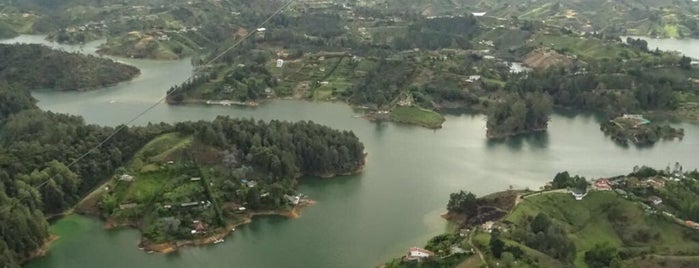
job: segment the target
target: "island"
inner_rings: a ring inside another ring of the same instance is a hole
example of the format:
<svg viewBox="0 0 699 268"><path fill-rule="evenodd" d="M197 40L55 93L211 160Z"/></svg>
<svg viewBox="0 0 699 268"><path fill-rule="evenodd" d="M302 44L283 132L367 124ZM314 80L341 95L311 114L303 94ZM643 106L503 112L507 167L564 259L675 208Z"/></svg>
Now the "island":
<svg viewBox="0 0 699 268"><path fill-rule="evenodd" d="M621 116L610 120L601 124L601 130L616 142L623 145L627 145L629 141L636 145L642 146L645 145L651 145L661 139L670 140L677 138L681 140L684 136L684 129L680 128L678 129L665 125L658 125L645 118L641 115L635 114L625 114Z"/></svg>
<svg viewBox="0 0 699 268"><path fill-rule="evenodd" d="M30 89L47 89L67 91L81 91L109 86L132 79L140 74L140 70L134 67L110 59L76 53L70 53L49 48L41 45L27 44L16 44L10 45L0 44L0 54L4 56L0 64L0 81L7 83L17 84Z"/></svg>
<svg viewBox="0 0 699 268"><path fill-rule="evenodd" d="M47 220L72 213L80 213L104 219L106 227L132 226L144 234L140 245L144 250L166 252L188 245L198 245L221 242L237 225L249 222L254 216L269 215L297 216L300 208L313 204L313 200L296 190L300 177L314 176L327 178L358 173L362 170L366 156L363 145L351 131L340 131L310 122L260 121L219 117L212 121L184 122L173 124L158 123L137 127L124 127L103 145L99 143L111 135L116 128L87 124L81 117L42 111L37 108L28 88L0 82L0 223L0 264L14 268L46 253L47 245L56 239L50 234ZM88 151L81 161L72 162Z"/></svg>
<svg viewBox="0 0 699 268"><path fill-rule="evenodd" d="M479 267L483 266L526 267L688 267L697 265L699 253L699 224L695 205L699 200L699 174L697 170L686 172L678 162L660 171L646 166L636 167L627 175L591 180L564 172L557 174L553 181L538 191L526 190L509 190L488 195L478 198L470 192L461 191L451 194L444 217L455 225L454 230L431 239L423 248L417 247L410 248L405 256L386 263L383 267Z"/></svg>

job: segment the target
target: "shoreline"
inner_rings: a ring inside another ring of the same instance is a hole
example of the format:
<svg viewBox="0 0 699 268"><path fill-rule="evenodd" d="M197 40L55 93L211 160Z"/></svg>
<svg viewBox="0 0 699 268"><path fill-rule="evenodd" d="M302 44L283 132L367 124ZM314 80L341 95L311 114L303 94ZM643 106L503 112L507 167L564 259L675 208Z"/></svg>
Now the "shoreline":
<svg viewBox="0 0 699 268"><path fill-rule="evenodd" d="M23 265L29 262L42 257L46 255L48 252L50 248L50 246L60 238L59 236L53 234L49 234L49 236L43 243L39 248L29 253L29 255L23 258L18 260L19 265Z"/></svg>
<svg viewBox="0 0 699 268"><path fill-rule="evenodd" d="M197 246L205 246L215 244L217 240L222 239L232 234L237 227L251 223L255 217L262 216L281 216L290 219L295 219L300 217L300 210L313 205L317 202L313 200L305 200L290 210L266 210L247 212L241 222L229 223L225 226L217 229L210 235L200 238L184 240L178 240L160 243L155 243L143 238L138 245L138 248L149 253L155 253L166 254L175 252L184 247ZM111 226L111 228L104 227L107 229L116 228L120 226Z"/></svg>

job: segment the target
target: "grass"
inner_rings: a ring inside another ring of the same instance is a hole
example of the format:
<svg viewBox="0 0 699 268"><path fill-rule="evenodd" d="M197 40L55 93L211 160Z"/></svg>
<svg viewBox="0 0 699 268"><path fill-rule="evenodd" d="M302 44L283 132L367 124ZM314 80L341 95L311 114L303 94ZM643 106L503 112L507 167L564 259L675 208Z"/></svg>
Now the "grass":
<svg viewBox="0 0 699 268"><path fill-rule="evenodd" d="M172 154L176 151L185 148L191 144L193 137L191 136L182 136L177 133L167 133L157 137L148 143L135 154L134 159L137 158L144 162L163 162Z"/></svg>
<svg viewBox="0 0 699 268"><path fill-rule="evenodd" d="M687 229L661 216L645 212L637 203L621 198L615 193L610 191L606 192L592 191L582 201L576 201L569 194L561 193L556 193L531 196L518 205L506 219L518 225L525 224L528 217L533 217L540 212L546 214L555 222L564 228L570 237L575 243L577 250L577 256L573 264L577 267L585 267L584 258L584 253L596 244L607 243L619 248L639 248L654 249L657 254L676 255L682 252L699 252L699 244L686 238L684 233ZM646 242L635 241L632 237L635 231L645 229L658 234L658 240L652 239ZM611 215L615 216L621 213L627 218L624 222L623 228L615 227L609 219ZM526 228L525 225L518 228Z"/></svg>
<svg viewBox="0 0 699 268"><path fill-rule="evenodd" d="M441 128L442 124L445 120L442 115L434 111L418 107L419 106L398 106L391 111L390 118L392 121L404 123L415 124L426 127L431 128Z"/></svg>

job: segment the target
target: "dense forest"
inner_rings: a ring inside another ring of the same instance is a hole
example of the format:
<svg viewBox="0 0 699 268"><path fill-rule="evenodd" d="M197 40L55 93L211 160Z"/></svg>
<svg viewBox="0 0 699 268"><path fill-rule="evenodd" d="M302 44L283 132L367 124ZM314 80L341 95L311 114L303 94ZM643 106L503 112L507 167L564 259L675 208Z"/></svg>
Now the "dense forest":
<svg viewBox="0 0 699 268"><path fill-rule="evenodd" d="M33 89L82 90L97 88L132 79L141 72L136 68L107 59L93 56L50 49L44 46L27 44L15 45L8 45L0 44L0 81L16 84Z"/></svg>
<svg viewBox="0 0 699 268"><path fill-rule="evenodd" d="M490 138L499 138L516 135L522 133L545 130L547 128L549 117L553 107L551 98L547 93L535 92L536 93L516 94L508 94L501 98L496 100L489 105L487 116L487 136Z"/></svg>

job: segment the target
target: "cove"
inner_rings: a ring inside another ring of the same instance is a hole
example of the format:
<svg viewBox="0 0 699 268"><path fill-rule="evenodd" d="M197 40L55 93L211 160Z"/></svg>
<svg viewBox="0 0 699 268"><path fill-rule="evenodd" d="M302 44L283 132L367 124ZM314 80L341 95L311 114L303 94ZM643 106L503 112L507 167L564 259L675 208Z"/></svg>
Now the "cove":
<svg viewBox="0 0 699 268"><path fill-rule="evenodd" d="M485 137L485 116L469 114L447 115L443 129L435 130L390 123L373 123L353 116L357 114L344 103L321 103L301 101L278 100L255 108L208 106L158 106L134 124L212 119L219 115L267 120L311 120L337 129L352 130L365 145L369 157L364 172L358 175L331 179L305 178L298 189L319 203L301 211L301 217L293 220L277 217L260 218L240 228L219 245L185 249L170 255L148 254L137 249L140 233L131 229L104 231L100 221L80 216L69 216L54 223L51 228L61 238L53 244L47 256L30 263L24 267L268 267L372 267L402 253L410 246L418 245L447 228L447 223L438 216L444 212L449 193L463 188L480 195L508 188L537 188L553 178L556 172L565 170L592 178L629 173L634 165L646 164L659 169L679 161L688 169L698 168L699 125L677 124L688 133L682 142L662 141L649 148L623 147L617 146L601 132L596 118L592 115L559 113L552 116L548 132L514 139L504 142L488 142ZM120 59L141 69L143 74L135 80L100 90L87 92L34 92L42 109L83 116L88 123L114 126L123 123L161 98L168 88L184 80L193 70L188 60L162 62L158 61Z"/></svg>

